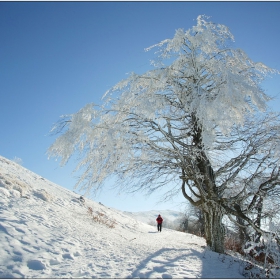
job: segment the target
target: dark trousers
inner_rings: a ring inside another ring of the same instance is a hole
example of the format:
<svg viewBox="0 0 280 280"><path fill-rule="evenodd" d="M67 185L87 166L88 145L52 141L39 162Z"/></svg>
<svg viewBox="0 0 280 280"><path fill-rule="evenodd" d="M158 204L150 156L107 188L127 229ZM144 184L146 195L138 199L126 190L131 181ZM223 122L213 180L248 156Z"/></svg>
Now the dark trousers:
<svg viewBox="0 0 280 280"><path fill-rule="evenodd" d="M160 222L157 226L159 232L160 231L161 233L162 225Z"/></svg>

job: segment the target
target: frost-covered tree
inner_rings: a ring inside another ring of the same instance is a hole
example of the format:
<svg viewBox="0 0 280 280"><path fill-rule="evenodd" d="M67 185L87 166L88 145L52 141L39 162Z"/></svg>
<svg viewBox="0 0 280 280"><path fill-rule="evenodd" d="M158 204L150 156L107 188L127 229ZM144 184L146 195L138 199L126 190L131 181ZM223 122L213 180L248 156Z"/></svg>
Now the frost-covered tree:
<svg viewBox="0 0 280 280"><path fill-rule="evenodd" d="M279 146L279 129L277 116L268 115L260 116L258 112L266 110L266 103L269 99L260 86L263 79L269 74L275 71L261 63L255 63L241 50L232 48L233 36L226 26L209 22L206 17L198 16L197 25L186 31L180 29L176 31L174 38L165 40L147 49L158 49L156 61L152 61L154 69L140 75L133 73L126 79L121 81L105 93L103 105L89 104L73 115L64 116L52 130L61 134L49 149L49 155L61 157L62 166L77 151L81 156L76 170L83 170L77 184L81 189L96 190L101 188L105 180L111 176L117 178L118 187L124 191L145 191L149 193L169 185L171 194L180 189L187 200L193 205L201 209L205 220L205 232L207 244L216 252L224 252L224 232L222 221L223 215L229 215L233 221L237 215L259 231L263 231L254 222L249 212L254 209L263 192L279 184L279 158L276 151ZM241 201L247 208L241 208Z"/></svg>
<svg viewBox="0 0 280 280"><path fill-rule="evenodd" d="M189 233L193 233L200 236L204 236L205 232L205 223L203 213L201 209L191 204L190 203L187 211L186 211L190 217L189 220L191 225L188 231Z"/></svg>

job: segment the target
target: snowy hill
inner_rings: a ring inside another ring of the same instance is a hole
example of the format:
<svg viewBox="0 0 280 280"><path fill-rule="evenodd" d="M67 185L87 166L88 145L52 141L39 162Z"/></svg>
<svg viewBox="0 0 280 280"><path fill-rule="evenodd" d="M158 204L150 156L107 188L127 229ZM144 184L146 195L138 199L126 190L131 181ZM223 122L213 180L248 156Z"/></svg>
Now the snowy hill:
<svg viewBox="0 0 280 280"><path fill-rule="evenodd" d="M11 161L0 156L0 278L165 278L242 278L243 267L238 260L228 255L220 255L205 249L205 240L196 236L167 229L159 233L151 226L136 220L120 211L108 208L91 200L85 199L85 204L79 203L79 195L53 183Z"/></svg>

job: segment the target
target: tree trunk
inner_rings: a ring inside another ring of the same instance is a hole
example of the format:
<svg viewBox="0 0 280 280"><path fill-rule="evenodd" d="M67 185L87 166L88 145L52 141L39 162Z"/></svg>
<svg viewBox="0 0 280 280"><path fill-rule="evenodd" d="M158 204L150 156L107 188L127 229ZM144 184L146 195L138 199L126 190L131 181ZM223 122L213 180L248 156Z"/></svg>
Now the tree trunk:
<svg viewBox="0 0 280 280"><path fill-rule="evenodd" d="M222 225L223 212L219 206L215 203L211 202L211 201L207 203L204 203L202 207L203 213L204 213L205 225L205 235L207 246L209 246L212 251L219 253L224 253L224 240L225 232L223 224Z"/></svg>
<svg viewBox="0 0 280 280"><path fill-rule="evenodd" d="M259 229L261 226L261 222L263 206L263 197L260 197L258 202L256 206L257 212L257 216L255 221L254 223ZM256 232L255 235L255 240L253 240L257 243L261 241L260 240L262 234L258 232Z"/></svg>
<svg viewBox="0 0 280 280"><path fill-rule="evenodd" d="M243 219L241 217L237 216L237 220L238 224L242 225L240 226L238 226L238 232L240 243L243 245L245 245L246 242L250 240L250 238L248 232L247 227L245 227L245 223Z"/></svg>
<svg viewBox="0 0 280 280"><path fill-rule="evenodd" d="M201 235L201 236L205 236L205 221L204 216L202 210L198 208L198 214L197 212L198 218L198 229Z"/></svg>

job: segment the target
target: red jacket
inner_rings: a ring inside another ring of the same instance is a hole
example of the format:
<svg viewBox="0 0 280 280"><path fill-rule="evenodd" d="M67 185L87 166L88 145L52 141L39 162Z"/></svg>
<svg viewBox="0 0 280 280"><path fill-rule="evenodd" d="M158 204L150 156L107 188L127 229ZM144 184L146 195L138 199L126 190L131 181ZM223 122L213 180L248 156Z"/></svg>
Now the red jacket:
<svg viewBox="0 0 280 280"><path fill-rule="evenodd" d="M156 220L158 224L162 224L163 220L161 216L159 215Z"/></svg>

